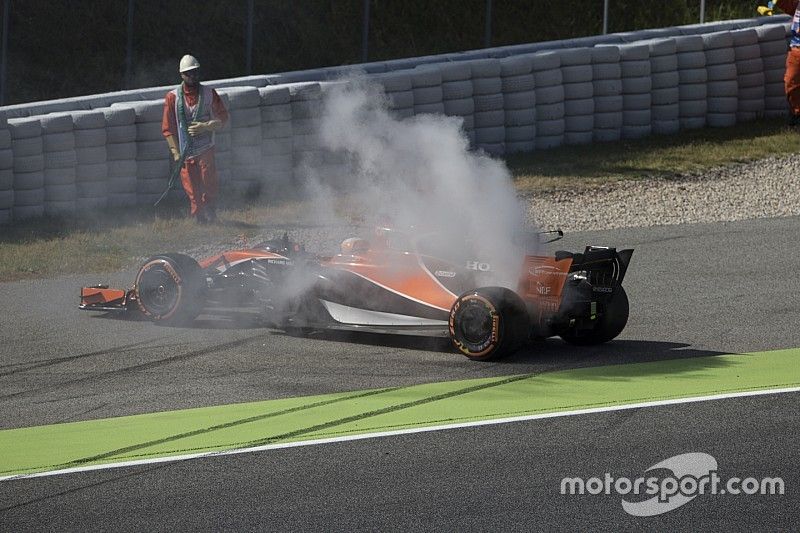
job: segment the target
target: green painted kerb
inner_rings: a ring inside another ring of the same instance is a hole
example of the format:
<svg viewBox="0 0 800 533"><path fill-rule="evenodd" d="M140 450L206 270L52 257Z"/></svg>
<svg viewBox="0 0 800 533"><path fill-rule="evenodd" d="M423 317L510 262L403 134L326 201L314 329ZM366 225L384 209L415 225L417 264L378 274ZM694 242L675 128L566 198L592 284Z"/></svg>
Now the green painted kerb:
<svg viewBox="0 0 800 533"><path fill-rule="evenodd" d="M800 349L747 354L700 357L569 370L535 375L530 374L305 397L209 407L0 431L0 476L146 458L233 449L261 445L412 428L716 394L800 386Z"/></svg>

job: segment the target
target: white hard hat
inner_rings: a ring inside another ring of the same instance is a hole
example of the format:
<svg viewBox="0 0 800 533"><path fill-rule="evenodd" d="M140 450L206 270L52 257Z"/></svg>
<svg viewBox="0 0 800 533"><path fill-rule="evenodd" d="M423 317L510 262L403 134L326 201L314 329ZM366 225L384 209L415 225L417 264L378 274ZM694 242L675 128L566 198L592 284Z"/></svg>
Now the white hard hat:
<svg viewBox="0 0 800 533"><path fill-rule="evenodd" d="M186 54L182 57L180 61L179 68L179 74L187 71L196 69L200 67L198 60L194 56Z"/></svg>

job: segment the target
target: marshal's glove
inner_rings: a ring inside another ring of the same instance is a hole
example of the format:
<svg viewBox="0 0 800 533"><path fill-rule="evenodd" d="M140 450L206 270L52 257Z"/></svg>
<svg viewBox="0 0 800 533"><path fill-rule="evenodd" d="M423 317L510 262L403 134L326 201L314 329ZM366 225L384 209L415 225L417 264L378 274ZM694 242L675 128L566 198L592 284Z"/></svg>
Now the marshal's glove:
<svg viewBox="0 0 800 533"><path fill-rule="evenodd" d="M758 6L757 11L759 15L766 16L771 16L774 14L774 10L776 6L774 1L770 0L766 6Z"/></svg>
<svg viewBox="0 0 800 533"><path fill-rule="evenodd" d="M188 127L188 132L191 136L195 136L207 132L212 132L218 130L222 126L222 122L219 120L211 120L207 122L192 122Z"/></svg>
<svg viewBox="0 0 800 533"><path fill-rule="evenodd" d="M166 140L170 150L173 160L176 161L180 160L180 152L178 148L177 143L174 136L166 136Z"/></svg>

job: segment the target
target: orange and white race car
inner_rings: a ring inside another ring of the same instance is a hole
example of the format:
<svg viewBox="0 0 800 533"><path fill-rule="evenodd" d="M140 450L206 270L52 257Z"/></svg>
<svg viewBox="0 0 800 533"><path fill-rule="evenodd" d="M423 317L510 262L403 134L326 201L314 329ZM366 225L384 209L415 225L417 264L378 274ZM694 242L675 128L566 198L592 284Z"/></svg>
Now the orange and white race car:
<svg viewBox="0 0 800 533"><path fill-rule="evenodd" d="M268 241L249 249L228 251L198 262L187 255L171 253L154 256L144 261L130 289L111 289L103 285L82 288L80 309L95 311L138 311L155 322L173 324L190 322L208 307L258 307L272 324L285 329L331 329L382 333L449 337L456 349L472 360L489 360L514 351L531 339L558 336L573 344L598 344L612 340L622 332L628 320L629 303L622 285L633 251L588 245L582 253L557 252L553 255L520 254L518 277L511 288L492 285L492 258L473 258L470 248L434 233L418 234L378 226L369 239L346 238L339 253L330 257L314 256L286 238ZM555 241L563 235L559 230L538 235L556 234Z"/></svg>

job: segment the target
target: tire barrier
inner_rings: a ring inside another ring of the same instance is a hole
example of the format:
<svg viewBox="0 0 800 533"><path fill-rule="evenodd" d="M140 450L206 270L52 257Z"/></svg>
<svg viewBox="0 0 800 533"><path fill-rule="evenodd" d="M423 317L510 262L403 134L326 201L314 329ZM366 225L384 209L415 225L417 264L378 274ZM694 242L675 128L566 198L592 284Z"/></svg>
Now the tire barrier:
<svg viewBox="0 0 800 533"><path fill-rule="evenodd" d="M62 112L45 115L41 118L44 159L44 213L49 216L66 215L74 214L76 210L77 190L77 157L73 118L71 114Z"/></svg>
<svg viewBox="0 0 800 533"><path fill-rule="evenodd" d="M220 95L225 94L229 117L231 170L231 180L224 186L230 191L237 195L244 197L259 194L262 186L262 171L261 167L262 153L262 125L260 108L261 102L261 97L257 88L253 87L231 87L218 90Z"/></svg>
<svg viewBox="0 0 800 533"><path fill-rule="evenodd" d="M11 140L13 159L13 193L12 216L16 220L42 216L44 212L44 163L42 130L40 118L34 117L10 119L8 124L11 135Z"/></svg>
<svg viewBox="0 0 800 533"><path fill-rule="evenodd" d="M305 183L309 168L321 167L323 156L318 134L321 114L321 106L322 88L318 82L293 84L288 86L292 116L292 145L293 167L293 183L300 185Z"/></svg>
<svg viewBox="0 0 800 533"><path fill-rule="evenodd" d="M387 100L388 107L394 117L400 120L414 116L414 98L411 78L409 74L402 71L380 74L369 78L382 87Z"/></svg>
<svg viewBox="0 0 800 533"><path fill-rule="evenodd" d="M732 31L738 85L736 122L743 122L753 121L764 116L765 108L765 81L763 63L761 56L758 34L755 29L750 28Z"/></svg>
<svg viewBox="0 0 800 533"><path fill-rule="evenodd" d="M171 171L172 158L168 147L161 132L161 123L163 116L165 91L161 98L128 104L112 104L112 108L123 106L128 106L133 108L135 116L136 138L136 174L137 178L136 189L137 200L139 204L152 205L158 200L169 185L169 179Z"/></svg>
<svg viewBox="0 0 800 533"><path fill-rule="evenodd" d="M137 135L136 112L132 107L117 106L102 109L106 121L107 133L107 142L106 146L108 170L108 207L121 207L129 205L135 205L137 201L137 163L136 159L137 149Z"/></svg>
<svg viewBox="0 0 800 533"><path fill-rule="evenodd" d="M593 48L575 48L556 51L560 58L560 60L564 90L564 118L565 124L564 143L568 145L577 145L588 144L593 141L594 119L595 108L594 95L592 56Z"/></svg>
<svg viewBox="0 0 800 533"><path fill-rule="evenodd" d="M732 34L728 31L722 31L703 35L708 79L707 90L707 102L708 106L707 125L714 127L730 127L736 123L736 114L738 106L738 89L736 65Z"/></svg>
<svg viewBox="0 0 800 533"><path fill-rule="evenodd" d="M637 139L652 135L652 114L651 110L652 102L652 85L650 55L650 46L645 43L632 43L619 46L623 105L622 137L626 139Z"/></svg>
<svg viewBox="0 0 800 533"><path fill-rule="evenodd" d="M500 60L495 59L481 59L470 62L474 105L475 146L491 155L502 155L505 151L505 124L504 99L502 91L501 68Z"/></svg>
<svg viewBox="0 0 800 533"><path fill-rule="evenodd" d="M609 142L621 140L623 122L623 96L621 64L619 46L608 45L596 47L591 49L593 77L594 122L593 129L593 142Z"/></svg>
<svg viewBox="0 0 800 533"><path fill-rule="evenodd" d="M553 51L545 51L532 54L532 69L535 86L535 97L536 135L535 146L537 150L553 148L563 144L566 129L565 120L565 97L560 55Z"/></svg>
<svg viewBox="0 0 800 533"><path fill-rule="evenodd" d="M8 124L8 121L4 115L0 115L0 225L10 222L13 218L14 176L13 163L12 140Z"/></svg>
<svg viewBox="0 0 800 533"><path fill-rule="evenodd" d="M526 54L500 59L501 73L501 86L503 97L505 135L505 153L529 152L535 150L536 132L536 120L535 107L536 99L534 75L532 69L532 56Z"/></svg>
<svg viewBox="0 0 800 533"><path fill-rule="evenodd" d="M262 192L270 195L283 193L290 188L293 182L293 165L292 136L293 132L292 111L289 88L284 87L267 87L258 90L261 102L261 148Z"/></svg>
<svg viewBox="0 0 800 533"><path fill-rule="evenodd" d="M471 146L495 155L668 133L707 126L724 127L762 117L781 117L788 113L784 84L789 17L774 17L691 25L437 55L350 66L212 81L232 115L228 127L216 133L217 166L222 194L279 194L302 185L308 171L316 171L333 185L348 176L345 155L322 150L318 136L322 98L342 76L356 76L382 88L391 113L400 120L425 112L459 117ZM43 215L82 214L99 208L151 204L166 190L172 161L161 131L164 94L174 86L167 86L10 106L0 109L0 223ZM184 194L178 189L170 194L178 198Z"/></svg>
<svg viewBox="0 0 800 533"><path fill-rule="evenodd" d="M470 146L475 147L475 126L474 117L475 107L471 77L471 69L468 62L452 62L442 64L440 68L442 80L442 100L445 115L460 117L463 121L463 129L468 139Z"/></svg>
<svg viewBox="0 0 800 533"><path fill-rule="evenodd" d="M758 35L760 55L764 71L765 111L765 117L779 117L788 114L788 106L785 94L784 83L784 78L786 66L787 47L788 24L762 26L755 29Z"/></svg>
<svg viewBox="0 0 800 533"><path fill-rule="evenodd" d="M676 40L672 38L660 38L648 42L650 56L652 89L651 94L651 103L652 133L660 135L677 133L680 129L679 112L679 81Z"/></svg>
<svg viewBox="0 0 800 533"><path fill-rule="evenodd" d="M695 129L706 126L707 106L707 86L708 78L706 66L706 58L703 39L698 35L676 37L676 46L679 81L679 120L681 129Z"/></svg>
<svg viewBox="0 0 800 533"><path fill-rule="evenodd" d="M443 99L442 79L441 72L438 66L423 65L414 68L411 76L414 105L413 107L415 115L424 114L445 114Z"/></svg>
<svg viewBox="0 0 800 533"><path fill-rule="evenodd" d="M214 136L215 152L215 161L218 179L219 190L226 191L232 182L233 176L232 170L233 164L233 159L231 149L232 144L230 122L221 129L217 131ZM227 94L223 91L218 93L226 108L230 110L230 102Z"/></svg>
<svg viewBox="0 0 800 533"><path fill-rule="evenodd" d="M107 141L107 132L104 112L98 110L72 112L75 140L75 150L77 162L76 169L76 211L83 213L88 213L107 207L108 195L108 171L106 145Z"/></svg>

